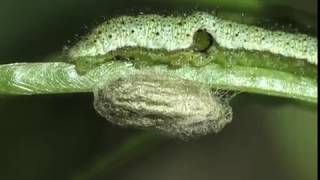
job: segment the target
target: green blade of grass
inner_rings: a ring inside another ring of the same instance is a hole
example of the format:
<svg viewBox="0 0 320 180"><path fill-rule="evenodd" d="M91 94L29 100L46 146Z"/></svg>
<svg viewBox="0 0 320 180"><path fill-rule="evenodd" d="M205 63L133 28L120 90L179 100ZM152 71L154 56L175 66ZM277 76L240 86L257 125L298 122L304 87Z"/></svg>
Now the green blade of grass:
<svg viewBox="0 0 320 180"><path fill-rule="evenodd" d="M52 63L22 63L3 65L0 66L0 94L7 95L25 95L42 94L63 93L86 92L91 92L96 84L103 81L117 77L125 73L141 71L146 71L163 73L175 75L187 79L198 81L220 89L231 90L277 96L298 99L315 103L317 102L317 80L315 79L301 76L276 70L241 66L226 67L211 63L205 66L201 67L182 66L181 68L173 69L163 65L148 66L137 69L131 63L125 62L112 62L104 64L91 70L83 76L77 74L74 65L60 62Z"/></svg>

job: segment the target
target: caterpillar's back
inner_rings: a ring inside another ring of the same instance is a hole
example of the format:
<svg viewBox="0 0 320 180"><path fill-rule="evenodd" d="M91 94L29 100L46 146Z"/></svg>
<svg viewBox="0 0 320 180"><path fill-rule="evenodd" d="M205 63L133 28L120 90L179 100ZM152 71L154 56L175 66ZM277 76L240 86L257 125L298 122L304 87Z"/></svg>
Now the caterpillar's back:
<svg viewBox="0 0 320 180"><path fill-rule="evenodd" d="M72 57L89 56L102 55L121 47L139 47L155 49L164 49L169 51L188 48L192 46L193 42L193 35L199 30L206 30L220 46L227 49L240 49L260 51L266 51L275 54L300 59L304 59L313 64L317 64L317 39L304 34L295 34L278 31L272 31L257 27L240 24L218 18L211 14L203 12L196 12L190 15L174 16L146 15L130 16L124 16L115 18L107 21L99 26L69 50L68 55Z"/></svg>

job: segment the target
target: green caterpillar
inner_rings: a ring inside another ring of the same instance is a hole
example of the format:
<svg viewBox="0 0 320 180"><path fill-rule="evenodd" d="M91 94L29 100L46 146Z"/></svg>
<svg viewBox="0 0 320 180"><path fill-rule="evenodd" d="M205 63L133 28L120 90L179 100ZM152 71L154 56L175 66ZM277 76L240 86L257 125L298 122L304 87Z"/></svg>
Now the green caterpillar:
<svg viewBox="0 0 320 180"><path fill-rule="evenodd" d="M99 26L74 46L67 52L69 57L78 62L74 63L81 69L81 63L84 63L83 67L90 66L94 67L110 59L129 60L137 61L141 59L167 62L176 59L171 65L180 66L181 62L189 62L193 65L201 65L206 63L214 53L221 53L220 48L243 51L244 50L280 55L284 59L294 59L305 60L313 65L317 65L317 39L303 34L292 34L284 32L266 30L258 27L245 25L220 19L213 15L203 12L197 12L190 15L174 16L147 15L129 16L124 16L112 19ZM111 122L123 126L132 126L140 128L152 128L170 136L184 138L197 137L222 130L232 119L232 109L228 103L233 96L225 96L218 91L214 91L209 87L196 81L183 79L177 76L151 72L146 73L138 68L134 70L139 74L122 72L122 76L115 79L106 79L98 84L94 90L94 106L98 113ZM212 52L213 48L209 48L214 44L219 46ZM194 53L194 50L201 52L209 51L212 53ZM146 53L140 49L144 50L148 49Z"/></svg>
<svg viewBox="0 0 320 180"><path fill-rule="evenodd" d="M163 49L169 51L185 49L192 47L194 38L194 34L200 30L205 31L210 35L220 47L228 49L237 49L268 52L292 58L301 59L305 60L312 64L317 65L317 39L304 34L295 34L278 31L267 30L259 27L240 24L230 21L221 19L211 14L204 12L196 12L189 15L173 16L148 15L128 16L123 16L108 20L96 28L68 51L69 57L78 57L103 55L114 50L125 47L138 47L154 49Z"/></svg>

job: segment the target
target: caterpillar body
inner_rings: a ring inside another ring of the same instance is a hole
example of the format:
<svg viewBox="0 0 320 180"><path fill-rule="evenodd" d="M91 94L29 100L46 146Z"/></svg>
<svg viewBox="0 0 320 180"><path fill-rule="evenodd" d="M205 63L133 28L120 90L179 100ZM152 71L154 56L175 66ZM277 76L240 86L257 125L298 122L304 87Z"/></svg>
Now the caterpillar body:
<svg viewBox="0 0 320 180"><path fill-rule="evenodd" d="M127 46L134 53L141 55L148 60L152 55L158 62L162 58L161 53L174 52L179 51L180 60L187 61L183 53L190 52L199 56L199 58L192 58L200 61L203 53L194 53L195 46L198 51L208 50L207 46L216 45L224 49L268 52L279 56L304 60L317 66L317 39L304 34L294 34L278 31L273 31L254 26L250 26L221 19L211 14L204 12L196 12L190 15L174 16L146 15L130 16L123 16L111 19L99 26L68 50L67 55L77 61L83 61L85 65L91 60L98 59L97 63L102 62L111 55L117 57L117 53L126 52ZM98 113L111 122L123 126L132 126L142 128L153 128L171 136L185 138L205 135L212 132L218 132L232 120L232 110L229 104L230 98L226 98L218 92L212 92L212 89L196 81L188 80L163 74L151 74L128 75L114 80L107 80L98 84L94 91L94 106ZM197 45L203 31L211 43L204 43L205 47ZM148 54L139 53L140 48L148 49L152 52ZM127 52L129 59L137 60Z"/></svg>
<svg viewBox="0 0 320 180"><path fill-rule="evenodd" d="M253 51L263 51L288 57L305 60L313 64L317 65L317 39L304 34L296 34L279 31L273 31L254 26L245 25L230 21L221 19L209 13L203 12L196 12L189 15L175 16L146 15L130 16L123 16L108 20L99 26L86 36L68 51L69 57L77 57L103 55L113 50L124 47L138 47L154 49L163 49L169 51L184 49L190 48L193 44L193 36L198 30L203 30L210 34L220 47L228 49L241 49Z"/></svg>

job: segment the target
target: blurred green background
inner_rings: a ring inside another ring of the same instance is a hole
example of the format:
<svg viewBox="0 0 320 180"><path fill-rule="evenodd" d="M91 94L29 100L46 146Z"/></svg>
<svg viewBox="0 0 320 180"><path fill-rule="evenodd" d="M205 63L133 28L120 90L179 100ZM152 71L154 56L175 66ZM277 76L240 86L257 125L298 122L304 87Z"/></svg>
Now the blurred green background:
<svg viewBox="0 0 320 180"><path fill-rule="evenodd" d="M90 179L163 180L207 180L211 179L228 180L270 180L312 180L317 178L317 115L316 106L286 99L248 94L241 94L232 101L234 112L234 120L222 132L187 142L170 139L144 131L118 127L107 122L94 111L92 103L92 93L78 94L0 97L0 143L0 180L43 180ZM252 16L261 20L253 23L272 28L288 28L297 27L299 31L316 35L317 1L311 0L204 0L121 0L113 1L87 0L0 0L0 64L30 61L39 61L61 52L62 48L77 39L76 34L81 35L100 22L109 17L116 15L140 12L167 12L216 9L217 13L234 12L242 16L234 16L244 22Z"/></svg>

